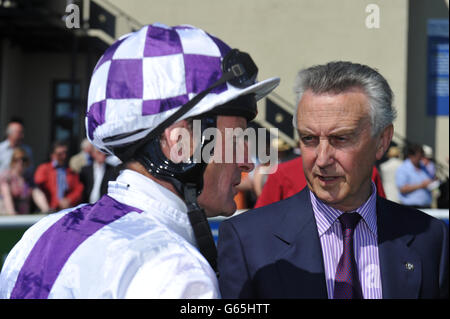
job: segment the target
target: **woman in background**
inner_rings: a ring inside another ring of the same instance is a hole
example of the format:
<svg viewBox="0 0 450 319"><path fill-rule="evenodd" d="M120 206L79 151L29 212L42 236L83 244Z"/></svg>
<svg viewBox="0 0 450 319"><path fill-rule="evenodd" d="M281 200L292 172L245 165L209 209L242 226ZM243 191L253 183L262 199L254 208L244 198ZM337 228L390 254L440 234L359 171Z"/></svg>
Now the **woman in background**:
<svg viewBox="0 0 450 319"><path fill-rule="evenodd" d="M4 210L3 214L11 215L22 214L27 214L31 213L31 199L32 199L41 212L49 212L49 205L43 192L39 188L35 187L25 180L24 174L29 164L29 159L25 150L19 147L18 147L13 150L9 169L0 173L0 193L4 207L0 210Z"/></svg>

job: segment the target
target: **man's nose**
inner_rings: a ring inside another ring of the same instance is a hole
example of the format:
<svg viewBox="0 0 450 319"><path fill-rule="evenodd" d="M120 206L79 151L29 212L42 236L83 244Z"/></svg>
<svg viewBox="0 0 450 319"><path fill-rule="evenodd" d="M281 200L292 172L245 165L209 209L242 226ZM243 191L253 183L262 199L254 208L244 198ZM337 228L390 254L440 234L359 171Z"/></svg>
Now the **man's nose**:
<svg viewBox="0 0 450 319"><path fill-rule="evenodd" d="M241 171L246 172L251 172L255 167L254 163L253 163L250 161L246 161L242 163L238 163L238 167L239 167Z"/></svg>
<svg viewBox="0 0 450 319"><path fill-rule="evenodd" d="M316 165L321 168L324 168L330 165L334 162L334 149L327 139L320 139L319 143L316 150Z"/></svg>
<svg viewBox="0 0 450 319"><path fill-rule="evenodd" d="M241 162L238 161L238 167L242 170L240 171L248 172L252 171L255 167L255 166L250 157L249 151L248 144L247 142L244 142L244 160Z"/></svg>

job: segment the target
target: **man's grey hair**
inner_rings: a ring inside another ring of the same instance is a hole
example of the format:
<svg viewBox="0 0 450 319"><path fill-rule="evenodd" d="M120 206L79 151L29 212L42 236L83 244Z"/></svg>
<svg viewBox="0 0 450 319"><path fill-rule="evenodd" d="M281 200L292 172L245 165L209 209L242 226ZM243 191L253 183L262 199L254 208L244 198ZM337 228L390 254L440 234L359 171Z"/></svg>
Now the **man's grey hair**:
<svg viewBox="0 0 450 319"><path fill-rule="evenodd" d="M315 94L332 93L339 94L353 88L359 88L363 90L367 96L369 101L371 122L372 126L372 136L378 135L384 128L393 123L396 117L396 111L392 104L393 100L393 93L385 78L375 70L367 66L350 62L339 61L328 63L324 65L318 65L305 69L300 70L295 81L294 92L296 95L296 110L293 119L293 126L297 129L297 119L298 105L303 95L307 90L311 90Z"/></svg>

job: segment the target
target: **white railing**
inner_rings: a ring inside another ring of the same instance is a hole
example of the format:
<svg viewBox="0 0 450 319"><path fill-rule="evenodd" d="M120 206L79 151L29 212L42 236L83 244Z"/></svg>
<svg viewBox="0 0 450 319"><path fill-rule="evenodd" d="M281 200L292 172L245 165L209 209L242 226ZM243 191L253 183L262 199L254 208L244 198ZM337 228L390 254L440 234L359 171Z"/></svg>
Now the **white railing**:
<svg viewBox="0 0 450 319"><path fill-rule="evenodd" d="M37 214L35 215L26 215L4 216L0 216L0 229L5 228L16 228L29 227L34 224L46 215L44 214ZM443 220L449 220L449 209L423 209L424 212L436 218ZM211 222L219 222L228 218L219 216L207 219ZM237 215L246 211L247 210L238 210L233 216ZM1 239L1 232L0 237Z"/></svg>

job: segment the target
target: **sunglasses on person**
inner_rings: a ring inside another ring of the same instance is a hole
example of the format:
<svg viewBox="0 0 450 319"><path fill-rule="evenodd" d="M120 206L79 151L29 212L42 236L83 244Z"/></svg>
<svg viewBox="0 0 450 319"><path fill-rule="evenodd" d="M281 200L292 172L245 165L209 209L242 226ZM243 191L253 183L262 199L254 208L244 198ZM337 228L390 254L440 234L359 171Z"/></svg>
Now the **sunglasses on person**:
<svg viewBox="0 0 450 319"><path fill-rule="evenodd" d="M165 120L145 137L139 141L127 146L121 145L119 149L114 149L110 146L109 148L123 161L131 158L137 149L155 137L161 135L165 129L174 123L189 111L203 99L208 94L217 87L227 82L233 86L242 89L249 87L256 83L258 68L248 53L242 52L237 49L231 49L225 56L222 61L222 76L214 83L209 87L195 96L192 100L183 105L173 114ZM144 129L141 130L109 137L102 139L105 143L119 140L138 133Z"/></svg>

